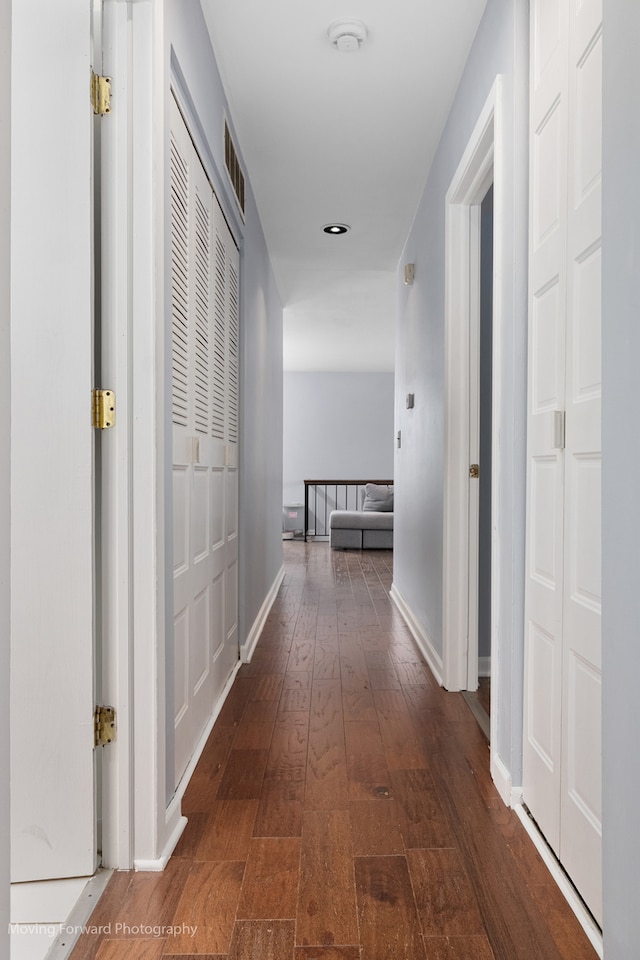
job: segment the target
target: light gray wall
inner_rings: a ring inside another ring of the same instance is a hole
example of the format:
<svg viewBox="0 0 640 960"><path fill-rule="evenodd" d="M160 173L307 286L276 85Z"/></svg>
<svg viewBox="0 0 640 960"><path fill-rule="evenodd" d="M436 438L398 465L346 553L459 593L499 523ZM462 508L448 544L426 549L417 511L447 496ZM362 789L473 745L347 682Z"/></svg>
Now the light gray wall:
<svg viewBox="0 0 640 960"><path fill-rule="evenodd" d="M223 110L233 128L233 118L229 110L199 0L165 0L167 41L171 48L171 69L174 83L178 86L188 108L188 119L209 176L240 245L241 265L241 335L239 531L239 638L241 643L246 639L282 566L281 506L282 486L282 308L248 175L246 179L246 223L242 222L236 210L224 168ZM173 690L173 678L168 676L168 691ZM242 144L235 135L236 145L241 155Z"/></svg>
<svg viewBox="0 0 640 960"><path fill-rule="evenodd" d="M640 409L638 374L640 359L640 110L640 62L637 55L640 38L640 4L626 0L604 0L603 271L602 305L603 393L603 629L602 652L603 678L603 835L604 857L604 939L606 960L627 960L638 955L640 940L640 912L637 905L640 888L640 831L638 827L638 797L640 793L639 721L637 708L640 671L640 549L640 497L639 493L640 451L637 440Z"/></svg>
<svg viewBox="0 0 640 960"><path fill-rule="evenodd" d="M11 1L0 3L0 768L3 772L0 782L0 956L9 956L9 908L10 818L9 779L6 774L9 769L9 651L10 627L9 605L10 537L10 350L9 341L10 319L10 133L11 101Z"/></svg>
<svg viewBox="0 0 640 960"><path fill-rule="evenodd" d="M240 642L247 638L265 598L282 566L282 510L283 388L282 307L253 200L250 195L247 220L242 279L243 322L241 396L240 523Z"/></svg>
<svg viewBox="0 0 640 960"><path fill-rule="evenodd" d="M394 420L394 374L385 373L286 372L284 378L283 503L304 502L304 479L389 479L393 478Z"/></svg>
<svg viewBox="0 0 640 960"><path fill-rule="evenodd" d="M472 48L400 263L415 262L417 279L412 287L404 287L399 278L396 362L396 427L403 430L402 448L396 452L396 516L394 526L394 584L439 653L442 648L443 526L445 196L497 74L503 77L504 119L503 132L506 161L504 172L504 236L500 294L507 322L502 335L500 375L504 397L498 426L502 455L500 535L500 608L493 613L499 620L502 640L497 743L493 745L516 785L521 782L526 390L528 78L528 5L520 0L489 0ZM405 393L416 393L416 408L411 412L404 408ZM421 92L411 91L417 105Z"/></svg>

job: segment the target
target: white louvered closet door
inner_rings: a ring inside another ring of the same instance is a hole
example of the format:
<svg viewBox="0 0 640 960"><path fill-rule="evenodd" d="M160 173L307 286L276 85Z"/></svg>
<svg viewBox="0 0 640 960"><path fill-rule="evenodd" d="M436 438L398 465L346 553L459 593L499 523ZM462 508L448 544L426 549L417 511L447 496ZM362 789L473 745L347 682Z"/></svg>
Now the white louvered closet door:
<svg viewBox="0 0 640 960"><path fill-rule="evenodd" d="M175 767L176 785L182 776L239 656L237 626L237 509L238 349L239 323L238 296L239 254L178 108L172 98L171 135L172 416L173 430L173 560Z"/></svg>
<svg viewBox="0 0 640 960"><path fill-rule="evenodd" d="M601 602L600 579L601 537L600 473L601 469L601 340L600 336L602 76L602 0L533 0L531 7L531 138L529 371L526 647L523 797L537 823L599 923L602 915L601 844Z"/></svg>

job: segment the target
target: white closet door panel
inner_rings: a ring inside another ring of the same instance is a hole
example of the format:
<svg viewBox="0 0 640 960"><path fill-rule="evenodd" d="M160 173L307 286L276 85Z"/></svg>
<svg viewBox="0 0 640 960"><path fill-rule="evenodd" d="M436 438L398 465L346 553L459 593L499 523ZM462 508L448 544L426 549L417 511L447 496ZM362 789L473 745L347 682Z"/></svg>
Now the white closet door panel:
<svg viewBox="0 0 640 960"><path fill-rule="evenodd" d="M523 798L595 917L601 921L601 784L600 569L601 543L600 360L602 0L533 0L531 77L529 390L525 719Z"/></svg>
<svg viewBox="0 0 640 960"><path fill-rule="evenodd" d="M598 921L602 923L601 848L601 476L601 175L602 135L602 0L584 0L572 10L570 56L570 94L573 107L569 159L571 185L568 224L567 352L567 420L564 601L565 623L563 678L564 685L563 762L561 805L561 860Z"/></svg>
<svg viewBox="0 0 640 960"><path fill-rule="evenodd" d="M562 676L564 477L564 461L557 437L558 414L562 415L565 389L565 328L566 291L568 74L566 60L568 17L566 6L554 0L538 0L531 5L532 56L531 61L530 254L527 546L525 717L523 796L551 846L558 853L560 840L560 812L558 802L562 764L561 741Z"/></svg>
<svg viewBox="0 0 640 960"><path fill-rule="evenodd" d="M237 498L236 453L230 449L236 445L238 420L239 262L237 249L176 103L172 100L171 161L173 404L174 521L175 701L176 746L175 759L176 784L181 777L197 745L238 656L237 619Z"/></svg>

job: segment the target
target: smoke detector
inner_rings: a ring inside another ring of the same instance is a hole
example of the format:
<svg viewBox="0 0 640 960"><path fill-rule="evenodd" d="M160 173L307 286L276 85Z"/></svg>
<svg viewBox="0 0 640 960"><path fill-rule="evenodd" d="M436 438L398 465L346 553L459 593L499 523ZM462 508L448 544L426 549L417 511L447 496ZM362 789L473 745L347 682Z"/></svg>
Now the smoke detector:
<svg viewBox="0 0 640 960"><path fill-rule="evenodd" d="M367 29L364 23L358 20L350 19L343 19L332 22L328 30L328 34L330 42L339 52L352 52L357 51L367 38Z"/></svg>

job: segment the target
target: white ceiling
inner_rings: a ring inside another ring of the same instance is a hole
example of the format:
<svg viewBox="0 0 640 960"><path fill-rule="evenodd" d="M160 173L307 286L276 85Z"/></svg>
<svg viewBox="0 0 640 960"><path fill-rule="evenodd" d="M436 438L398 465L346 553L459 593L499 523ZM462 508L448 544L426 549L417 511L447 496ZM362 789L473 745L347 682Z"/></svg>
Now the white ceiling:
<svg viewBox="0 0 640 960"><path fill-rule="evenodd" d="M254 192L284 307L284 363L288 370L393 370L396 270L465 61L487 0L280 0L201 0L229 103L238 142ZM341 53L331 46L326 32L333 21L348 17L364 21L369 37L357 52ZM330 221L349 224L352 230L344 236L326 236L321 228Z"/></svg>

